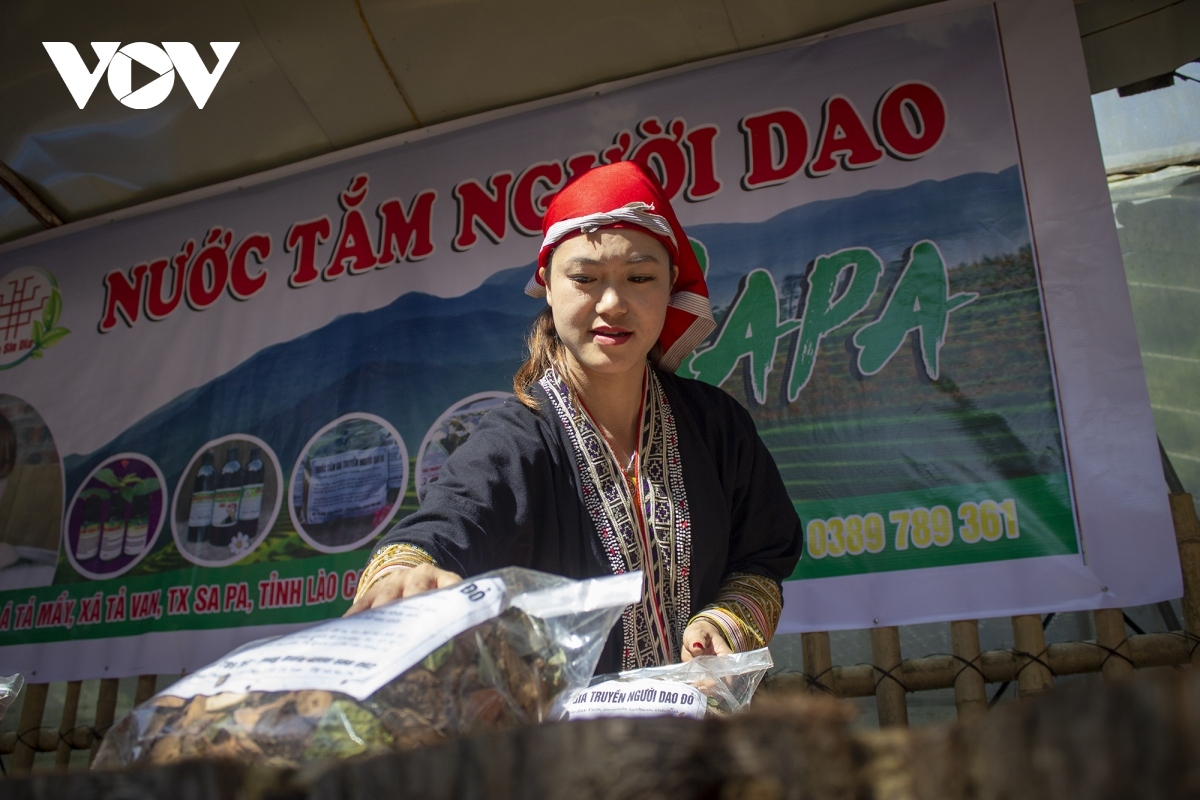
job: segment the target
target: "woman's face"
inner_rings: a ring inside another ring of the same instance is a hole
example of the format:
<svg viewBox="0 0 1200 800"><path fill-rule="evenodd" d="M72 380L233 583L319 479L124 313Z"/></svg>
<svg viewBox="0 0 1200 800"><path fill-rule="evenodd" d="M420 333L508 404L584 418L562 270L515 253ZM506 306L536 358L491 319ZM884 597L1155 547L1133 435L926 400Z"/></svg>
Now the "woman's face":
<svg viewBox="0 0 1200 800"><path fill-rule="evenodd" d="M594 233L575 236L562 242L554 252L548 268L542 276L547 288L546 299L551 308L556 329L574 362L589 375L616 375L643 368L648 354L662 331L672 286L673 273L667 249L654 237L641 231L624 229L604 229Z"/></svg>

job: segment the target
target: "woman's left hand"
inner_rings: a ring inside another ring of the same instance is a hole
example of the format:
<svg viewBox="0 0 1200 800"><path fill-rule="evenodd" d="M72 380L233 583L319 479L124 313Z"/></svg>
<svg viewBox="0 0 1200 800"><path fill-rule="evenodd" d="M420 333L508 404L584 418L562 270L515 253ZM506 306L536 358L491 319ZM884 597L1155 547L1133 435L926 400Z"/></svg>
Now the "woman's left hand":
<svg viewBox="0 0 1200 800"><path fill-rule="evenodd" d="M698 619L689 624L684 633L681 654L681 660L686 663L697 656L729 654L733 652L720 630L716 625L704 619Z"/></svg>

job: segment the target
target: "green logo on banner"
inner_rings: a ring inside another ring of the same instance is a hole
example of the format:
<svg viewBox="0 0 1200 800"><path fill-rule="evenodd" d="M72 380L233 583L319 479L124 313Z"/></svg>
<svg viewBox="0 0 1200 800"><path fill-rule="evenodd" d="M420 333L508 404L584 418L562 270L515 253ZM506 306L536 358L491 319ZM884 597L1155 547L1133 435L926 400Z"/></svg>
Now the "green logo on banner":
<svg viewBox="0 0 1200 800"><path fill-rule="evenodd" d="M758 403L766 401L767 379L773 364L779 339L799 329L799 337L787 382L788 401L793 403L810 381L823 338L849 323L870 305L884 270L882 261L870 248L850 248L817 257L808 273L803 303L797 319L779 321L780 297L771 273L760 268L745 275L713 345L695 354L687 367L697 379L721 386L744 356L749 358L751 387ZM945 339L950 314L979 298L975 292L950 295L946 265L935 243L922 240L911 248L906 264L877 319L863 326L854 336L859 372L868 376L878 373L895 355L911 331L919 337L925 371L932 381L940 375L939 355Z"/></svg>
<svg viewBox="0 0 1200 800"><path fill-rule="evenodd" d="M15 269L0 279L0 370L11 368L28 359L42 358L45 349L56 344L71 331L57 325L62 311L62 301L55 277L39 267L26 266Z"/></svg>

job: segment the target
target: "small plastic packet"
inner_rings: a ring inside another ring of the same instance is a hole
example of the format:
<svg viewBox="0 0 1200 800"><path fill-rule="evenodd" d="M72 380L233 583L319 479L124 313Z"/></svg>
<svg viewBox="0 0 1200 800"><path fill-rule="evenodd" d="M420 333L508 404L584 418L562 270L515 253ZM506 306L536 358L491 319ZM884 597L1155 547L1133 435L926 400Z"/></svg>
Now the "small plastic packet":
<svg viewBox="0 0 1200 800"><path fill-rule="evenodd" d="M587 719L599 717L639 717L664 715L697 718L726 716L746 708L766 672L774 665L767 647L739 653L697 657L688 662L646 668L595 677L588 687L568 693L560 701L556 714L562 719Z"/></svg>
<svg viewBox="0 0 1200 800"><path fill-rule="evenodd" d="M482 575L468 581L287 635L251 643L174 684L132 711L105 736L93 767L112 768L200 757L228 758L278 766L297 766L307 761L433 745L455 736L503 729L548 718L560 694L588 684L610 630L626 605L640 598L642 573L579 581L512 567Z"/></svg>
<svg viewBox="0 0 1200 800"><path fill-rule="evenodd" d="M25 683L23 676L19 673L6 677L0 675L0 721L4 718L8 708L18 695Z"/></svg>

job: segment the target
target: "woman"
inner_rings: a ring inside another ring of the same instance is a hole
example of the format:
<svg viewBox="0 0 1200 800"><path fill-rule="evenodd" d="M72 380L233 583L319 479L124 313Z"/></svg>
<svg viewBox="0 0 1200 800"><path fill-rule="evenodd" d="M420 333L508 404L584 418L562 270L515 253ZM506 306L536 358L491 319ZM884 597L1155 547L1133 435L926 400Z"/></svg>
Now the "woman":
<svg viewBox="0 0 1200 800"><path fill-rule="evenodd" d="M361 576L353 613L503 566L524 566L577 579L643 569L647 581L642 602L627 609L609 640L598 671L637 668L767 645L783 608L780 582L792 572L799 557L800 524L776 467L746 411L721 389L673 375L673 370L714 327L704 277L691 246L655 179L638 164L624 162L588 171L559 192L548 206L536 273L526 291L548 302L529 335L529 358L514 377L515 398L488 413L471 436L443 465L438 481L428 486L421 508L387 533Z"/></svg>

